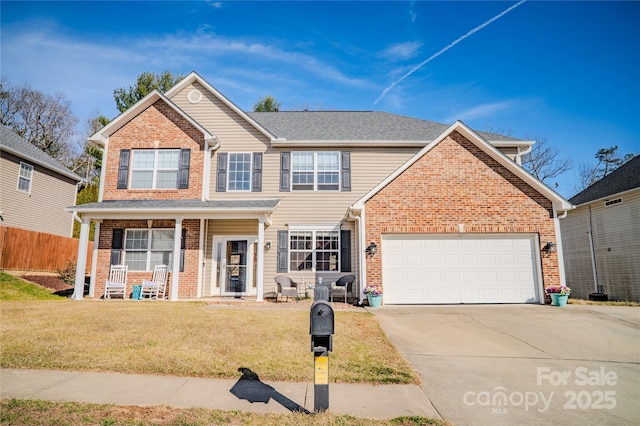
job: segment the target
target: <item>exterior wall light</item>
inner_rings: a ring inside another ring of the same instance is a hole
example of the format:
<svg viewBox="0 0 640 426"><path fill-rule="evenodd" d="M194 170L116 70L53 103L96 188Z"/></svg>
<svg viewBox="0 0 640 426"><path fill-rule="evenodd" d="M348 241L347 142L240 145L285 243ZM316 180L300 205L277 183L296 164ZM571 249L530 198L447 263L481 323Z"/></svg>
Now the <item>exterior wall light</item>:
<svg viewBox="0 0 640 426"><path fill-rule="evenodd" d="M272 243L269 239L268 242L267 240L265 244L265 248L268 252L271 249Z"/></svg>
<svg viewBox="0 0 640 426"><path fill-rule="evenodd" d="M366 249L366 252L367 254L372 256L376 254L377 252L377 246L375 242L371 242Z"/></svg>
<svg viewBox="0 0 640 426"><path fill-rule="evenodd" d="M555 253L557 250L557 246L555 243L551 242L547 242L545 246L542 249L542 251L548 254L551 253Z"/></svg>

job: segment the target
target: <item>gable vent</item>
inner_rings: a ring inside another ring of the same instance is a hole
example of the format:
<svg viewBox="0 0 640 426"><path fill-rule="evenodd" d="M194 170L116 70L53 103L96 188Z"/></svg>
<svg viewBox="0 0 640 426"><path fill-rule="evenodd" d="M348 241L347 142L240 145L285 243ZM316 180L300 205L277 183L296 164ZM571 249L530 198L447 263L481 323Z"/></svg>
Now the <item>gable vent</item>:
<svg viewBox="0 0 640 426"><path fill-rule="evenodd" d="M193 89L188 93L187 98L190 103L195 104L196 104L200 102L202 98L202 94L199 90L195 89Z"/></svg>
<svg viewBox="0 0 640 426"><path fill-rule="evenodd" d="M623 201L622 197L617 199L605 201L604 206L605 204L605 208L606 207L622 203Z"/></svg>

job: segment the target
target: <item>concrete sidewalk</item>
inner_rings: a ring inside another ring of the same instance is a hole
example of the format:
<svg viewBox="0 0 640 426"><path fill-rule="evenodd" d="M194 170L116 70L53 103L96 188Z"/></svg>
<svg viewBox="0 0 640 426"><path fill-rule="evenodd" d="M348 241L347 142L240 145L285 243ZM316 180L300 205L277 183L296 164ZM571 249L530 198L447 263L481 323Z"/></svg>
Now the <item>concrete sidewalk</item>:
<svg viewBox="0 0 640 426"><path fill-rule="evenodd" d="M5 398L32 399L55 401L72 401L105 404L148 406L164 405L176 408L199 408L246 411L260 413L285 413L298 410L314 411L314 383L271 382L213 379L114 373L78 372L46 370L1 369L0 374L0 397ZM401 416L423 416L440 419L439 415L419 385L389 385L329 384L329 411L335 414L347 414L364 418L393 418Z"/></svg>

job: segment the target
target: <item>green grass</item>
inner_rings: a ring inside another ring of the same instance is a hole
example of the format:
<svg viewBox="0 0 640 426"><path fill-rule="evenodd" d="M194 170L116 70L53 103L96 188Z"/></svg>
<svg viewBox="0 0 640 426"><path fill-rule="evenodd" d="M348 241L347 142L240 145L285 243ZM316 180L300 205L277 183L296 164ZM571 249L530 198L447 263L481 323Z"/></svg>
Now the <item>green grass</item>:
<svg viewBox="0 0 640 426"><path fill-rule="evenodd" d="M203 425L249 425L272 426L313 426L317 425L356 426L384 426L388 425L411 426L426 425L445 426L449 423L423 417L404 417L388 420L363 419L350 416L327 413L308 415L299 413L277 414L260 414L235 411L227 411L203 409L175 409L164 406L154 407L137 407L93 404L70 402L51 402L32 400L5 399L0 401L0 424L19 424L25 426L67 425L71 426L92 425L166 425L170 426Z"/></svg>
<svg viewBox="0 0 640 426"><path fill-rule="evenodd" d="M66 299L52 293L49 289L30 283L15 277L0 270L0 301L23 300L61 300Z"/></svg>

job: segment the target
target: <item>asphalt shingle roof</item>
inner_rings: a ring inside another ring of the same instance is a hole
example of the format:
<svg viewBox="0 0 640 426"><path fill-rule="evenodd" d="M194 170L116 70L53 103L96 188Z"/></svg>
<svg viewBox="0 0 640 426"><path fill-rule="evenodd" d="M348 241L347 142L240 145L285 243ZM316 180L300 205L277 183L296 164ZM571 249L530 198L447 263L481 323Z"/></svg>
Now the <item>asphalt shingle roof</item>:
<svg viewBox="0 0 640 426"><path fill-rule="evenodd" d="M608 175L594 183L590 186L570 199L571 204L578 205L586 203L636 188L640 188L640 156L637 156Z"/></svg>
<svg viewBox="0 0 640 426"><path fill-rule="evenodd" d="M300 140L377 141L431 141L444 132L450 125L383 112L363 111L282 111L278 112L248 112L249 116L277 137L289 140ZM477 132L487 140L519 140L515 138L485 132Z"/></svg>
<svg viewBox="0 0 640 426"><path fill-rule="evenodd" d="M49 169L80 181L84 179L74 173L62 164L32 144L5 125L0 125L0 148L8 151L28 161L31 161Z"/></svg>

